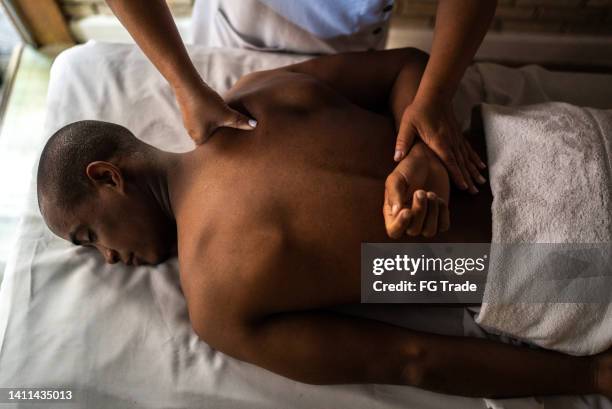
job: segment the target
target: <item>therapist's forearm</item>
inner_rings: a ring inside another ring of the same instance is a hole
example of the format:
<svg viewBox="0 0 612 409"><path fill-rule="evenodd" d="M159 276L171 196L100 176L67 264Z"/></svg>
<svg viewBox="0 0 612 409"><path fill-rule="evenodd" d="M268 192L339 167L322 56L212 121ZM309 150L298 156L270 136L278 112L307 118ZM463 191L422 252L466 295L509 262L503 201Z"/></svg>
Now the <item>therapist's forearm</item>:
<svg viewBox="0 0 612 409"><path fill-rule="evenodd" d="M482 41L487 31L495 12L497 0L440 0L438 5L434 35L430 58L420 85L417 97L427 99L444 99L448 101L454 96L459 83Z"/></svg>
<svg viewBox="0 0 612 409"><path fill-rule="evenodd" d="M196 84L201 84L202 80L190 59L168 7L164 0L105 0L109 6L145 54L174 89L186 88Z"/></svg>

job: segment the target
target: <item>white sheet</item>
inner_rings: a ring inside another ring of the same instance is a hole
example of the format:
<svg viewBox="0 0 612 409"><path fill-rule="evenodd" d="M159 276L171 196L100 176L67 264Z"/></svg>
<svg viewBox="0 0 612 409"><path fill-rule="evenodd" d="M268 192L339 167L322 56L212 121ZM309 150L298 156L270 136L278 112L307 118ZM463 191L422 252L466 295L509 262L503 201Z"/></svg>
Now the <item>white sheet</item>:
<svg viewBox="0 0 612 409"><path fill-rule="evenodd" d="M0 291L0 387L59 386L77 388L81 391L79 407L96 408L199 408L312 408L335 407L368 408L483 408L483 400L445 396L408 387L376 385L348 386L311 386L297 383L221 354L199 341L191 330L178 282L176 260L155 268L105 265L101 257L90 250L77 248L53 236L44 226L37 209L34 188L20 229L18 243L11 256ZM134 46L88 44L64 52L54 64L49 92L46 134L40 138L41 145L52 132L64 124L81 119L102 119L125 125L144 140L173 151L187 151L192 145L183 130L178 112L169 88ZM256 69L289 63L297 57L271 55L250 51L191 48L194 62L207 81L220 91L227 89L241 74ZM485 335L461 309L436 308L428 313L410 306L394 308L390 314L385 307L376 306L363 311L357 307L352 312L417 328L480 336ZM464 124L472 104L480 101L485 94L480 69L470 69L456 100ZM557 408L612 407L602 397L543 398ZM505 401L520 409L539 407L534 398Z"/></svg>

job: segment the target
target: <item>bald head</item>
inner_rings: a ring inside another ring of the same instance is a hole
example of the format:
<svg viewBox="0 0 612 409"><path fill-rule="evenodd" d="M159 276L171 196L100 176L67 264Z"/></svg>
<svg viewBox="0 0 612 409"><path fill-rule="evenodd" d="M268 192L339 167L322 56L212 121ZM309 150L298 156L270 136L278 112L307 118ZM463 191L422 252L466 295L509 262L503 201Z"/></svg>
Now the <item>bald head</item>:
<svg viewBox="0 0 612 409"><path fill-rule="evenodd" d="M37 181L38 203L44 213L43 203L49 203L59 210L67 210L79 204L87 194L92 185L86 174L86 169L89 164L95 161L106 161L111 162L124 157L147 151L150 147L136 138L129 130L119 125L101 121L86 120L72 123L61 128L49 139L42 152L37 173Z"/></svg>
<svg viewBox="0 0 612 409"><path fill-rule="evenodd" d="M165 182L164 160L157 149L139 140L126 128L112 123L88 120L72 123L60 129L49 139L41 155L37 176L38 203L44 219L50 229L57 235L76 244L97 248L111 264L122 259L126 264L137 263L155 264L167 258L176 238L176 227L173 217L168 214L156 198L162 196L161 190L154 194L153 189L163 189L161 181Z"/></svg>

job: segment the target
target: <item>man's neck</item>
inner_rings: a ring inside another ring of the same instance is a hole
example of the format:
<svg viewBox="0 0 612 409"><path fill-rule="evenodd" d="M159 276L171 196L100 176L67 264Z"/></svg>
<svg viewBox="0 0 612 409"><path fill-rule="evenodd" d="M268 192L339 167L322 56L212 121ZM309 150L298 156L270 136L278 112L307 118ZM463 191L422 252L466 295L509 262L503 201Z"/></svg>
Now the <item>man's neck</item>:
<svg viewBox="0 0 612 409"><path fill-rule="evenodd" d="M155 201L162 211L170 220L174 221L175 217L169 192L169 174L176 166L180 155L178 154L162 151L155 151L155 159L152 164L153 168L151 172L147 172L148 176L145 183L145 187L153 197Z"/></svg>

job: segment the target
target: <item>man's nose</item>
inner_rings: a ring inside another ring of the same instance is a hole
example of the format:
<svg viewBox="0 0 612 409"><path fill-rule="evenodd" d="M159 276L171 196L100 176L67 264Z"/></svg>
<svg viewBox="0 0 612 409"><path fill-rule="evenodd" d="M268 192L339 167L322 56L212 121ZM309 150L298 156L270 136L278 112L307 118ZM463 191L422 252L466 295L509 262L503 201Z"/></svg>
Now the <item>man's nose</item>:
<svg viewBox="0 0 612 409"><path fill-rule="evenodd" d="M118 262L119 261L119 257L118 253L114 250L110 249L103 249L103 255L105 259L106 262L110 264L114 264Z"/></svg>

